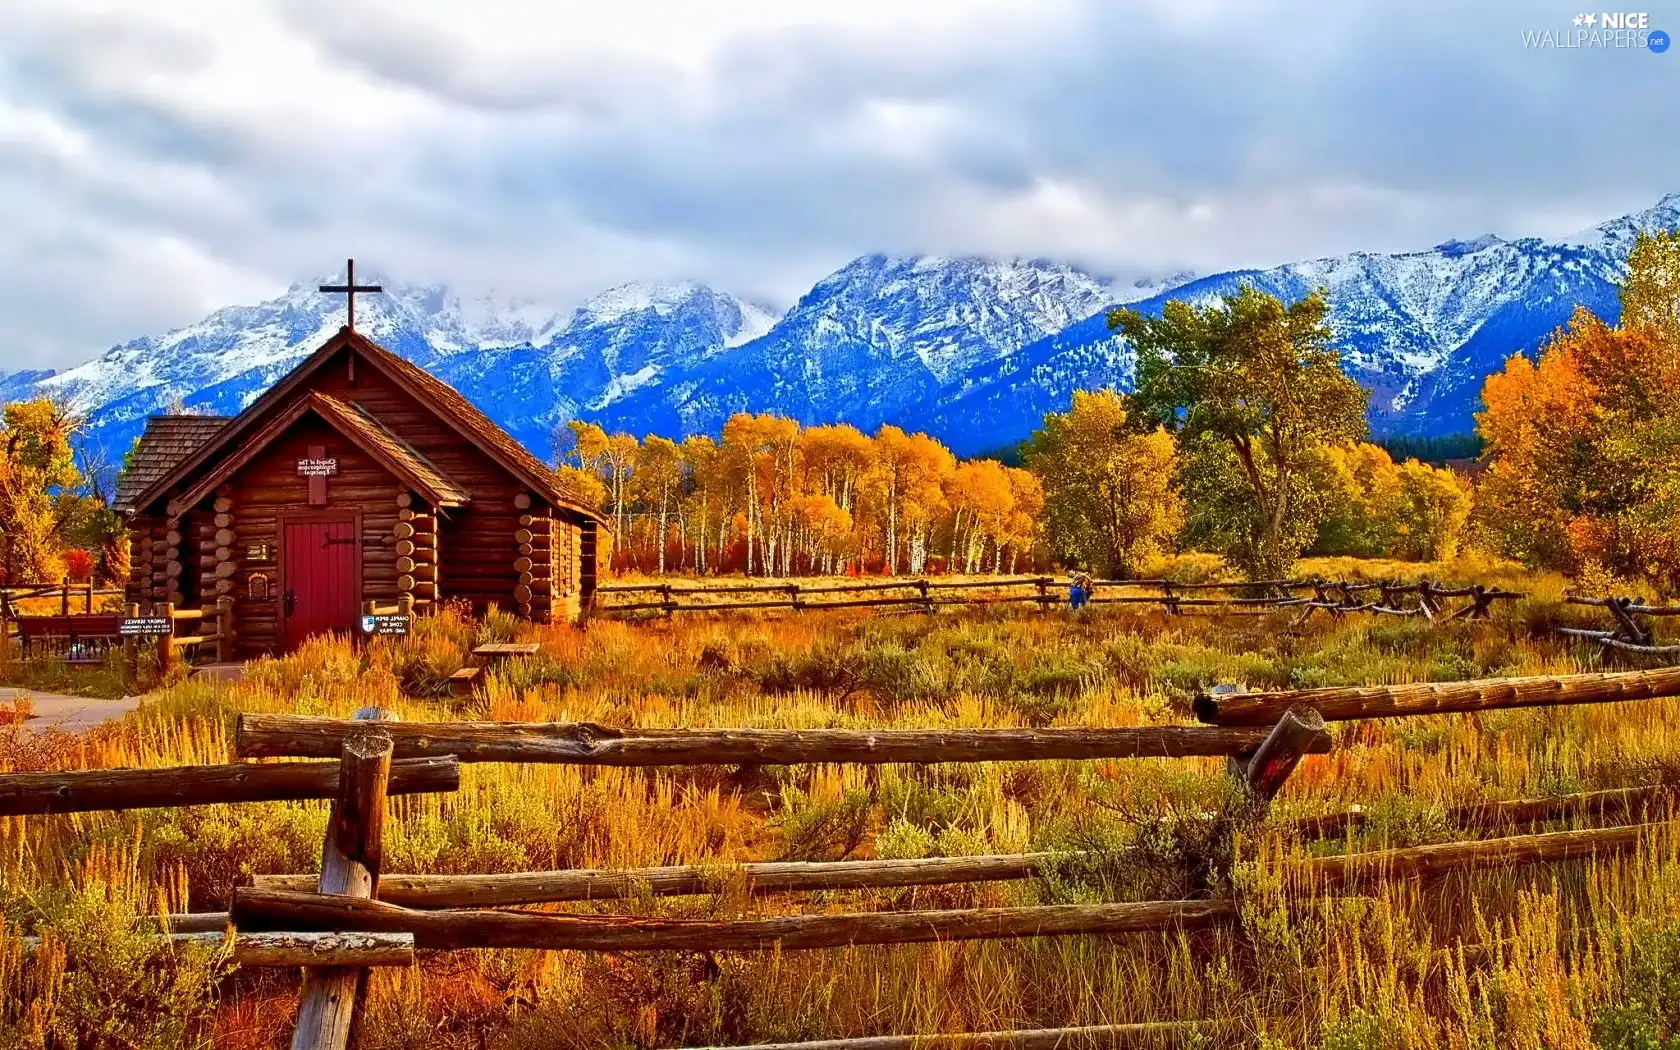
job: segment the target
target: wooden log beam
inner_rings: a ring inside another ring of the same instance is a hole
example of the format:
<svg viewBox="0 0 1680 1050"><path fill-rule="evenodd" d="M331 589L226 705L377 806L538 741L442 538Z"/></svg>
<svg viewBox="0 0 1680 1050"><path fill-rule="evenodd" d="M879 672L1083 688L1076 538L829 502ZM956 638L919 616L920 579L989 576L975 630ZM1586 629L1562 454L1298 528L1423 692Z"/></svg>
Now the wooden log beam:
<svg viewBox="0 0 1680 1050"><path fill-rule="evenodd" d="M1455 871L1555 862L1626 853L1635 849L1643 837L1666 826L1661 824L1634 825L1476 840L1312 858L1296 863L1293 870L1310 879L1321 879L1334 885L1401 877L1427 877Z"/></svg>
<svg viewBox="0 0 1680 1050"><path fill-rule="evenodd" d="M740 1048L710 1047L699 1050L1122 1050L1224 1045L1212 1038L1223 1032L1231 1032L1236 1046L1241 1044L1242 1021L1196 1020L942 1034L876 1036L828 1039L791 1043L757 1044Z"/></svg>
<svg viewBox="0 0 1680 1050"><path fill-rule="evenodd" d="M240 967L339 967L410 966L414 960L414 938L411 934L382 932L241 932L233 936L232 961ZM220 943L224 934L211 932L170 934L174 942Z"/></svg>
<svg viewBox="0 0 1680 1050"><path fill-rule="evenodd" d="M1680 796L1680 786L1660 784L1548 796L1492 801L1447 809L1445 816L1449 824L1468 827L1533 823L1582 816L1603 816L1633 812ZM1368 809L1356 807L1348 810L1300 818L1294 824L1300 834L1313 837L1338 837L1369 822L1371 814Z"/></svg>
<svg viewBox="0 0 1680 1050"><path fill-rule="evenodd" d="M821 949L854 945L1148 932L1172 933L1235 921L1238 907L1229 901L1167 901L934 911L782 916L730 921L645 919L476 910L422 911L368 899L241 887L235 889L231 915L238 928L256 930L273 928L414 933L416 949L444 950L485 947L596 951Z"/></svg>
<svg viewBox="0 0 1680 1050"><path fill-rule="evenodd" d="M967 857L829 862L770 862L725 866L698 865L616 870L572 870L481 875L388 875L380 879L379 900L415 908L489 908L587 900L615 900L645 895L670 896L718 893L741 887L753 894L887 888L1035 878L1060 856L1078 857L1082 854L1031 853ZM1348 884L1378 877L1427 877L1451 871L1563 861L1630 851L1644 833L1663 825L1642 825L1503 837L1291 861L1288 867L1292 874ZM303 875L256 876L253 890L307 897L316 877Z"/></svg>
<svg viewBox="0 0 1680 1050"><path fill-rule="evenodd" d="M1192 707L1202 722L1227 726L1274 724L1291 705L1311 706L1327 721L1486 710L1505 708L1611 702L1680 696L1680 668L1670 667L1642 671L1488 679L1462 682L1328 688L1231 695L1221 697L1197 696Z"/></svg>
<svg viewBox="0 0 1680 1050"><path fill-rule="evenodd" d="M632 869L584 869L480 875L382 875L378 898L391 903L418 908L479 908L586 900L617 900L641 895L674 896L717 893L738 885L755 894L827 890L865 889L1027 879L1034 877L1058 854L1045 853L895 860L819 862L764 862L735 865L690 865ZM255 875L253 885L263 889L308 893L316 885L315 875Z"/></svg>
<svg viewBox="0 0 1680 1050"><path fill-rule="evenodd" d="M326 831L317 897L353 900L372 898L377 890L379 850L378 842L393 755L391 737L372 732L378 726L388 725L397 716L384 708L371 707L360 709L350 721L360 730L340 742L341 769L340 788ZM346 1050L356 1010L365 989L366 970L353 967L329 966L306 970L291 1050Z"/></svg>
<svg viewBox="0 0 1680 1050"><path fill-rule="evenodd" d="M204 765L159 768L128 768L0 774L0 815L120 810L245 802L337 798L340 773L339 761L300 763ZM390 795L456 791L460 782L457 761L445 755L402 759L391 764Z"/></svg>
<svg viewBox="0 0 1680 1050"><path fill-rule="evenodd" d="M588 723L436 722L385 725L400 757L454 755L464 762L540 762L624 766L753 764L770 765L834 762L873 764L1208 756L1239 754L1258 748L1270 731L1266 729L1190 726L1099 728L908 730L791 730L767 729L625 730ZM242 757L280 756L323 757L337 754L340 741L358 730L353 720L249 713L238 716L236 751ZM1309 743L1311 752L1328 752L1330 738L1326 731Z"/></svg>
<svg viewBox="0 0 1680 1050"><path fill-rule="evenodd" d="M232 938L230 961L239 967L380 966L407 966L414 962L414 940L412 934L373 932L340 933L315 931L293 932L264 932L236 932ZM224 943L229 934L220 929L213 931L178 931L156 936L175 944L193 944L215 947ZM32 951L39 945L39 937L21 937L24 951Z"/></svg>

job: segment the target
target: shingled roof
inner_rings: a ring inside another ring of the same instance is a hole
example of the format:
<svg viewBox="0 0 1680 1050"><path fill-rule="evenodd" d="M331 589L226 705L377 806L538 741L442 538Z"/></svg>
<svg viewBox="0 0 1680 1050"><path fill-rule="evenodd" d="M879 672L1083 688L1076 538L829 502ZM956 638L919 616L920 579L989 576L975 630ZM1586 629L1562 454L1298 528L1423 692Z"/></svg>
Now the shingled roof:
<svg viewBox="0 0 1680 1050"><path fill-rule="evenodd" d="M485 415L456 389L417 366L354 331L345 329L340 332L368 355L387 367L397 381L409 386L411 393L435 406L443 417L451 421L488 454L514 473L523 475L526 482L553 505L577 510L604 523L605 518L598 509L581 504L561 489L555 473Z"/></svg>
<svg viewBox="0 0 1680 1050"><path fill-rule="evenodd" d="M372 419L361 406L313 390L232 447L224 450L222 459L179 498L187 506L198 502L285 432L286 428L306 413L313 412L437 507L461 506L470 501L471 494L437 468L409 444Z"/></svg>
<svg viewBox="0 0 1680 1050"><path fill-rule="evenodd" d="M132 511L134 499L185 460L213 437L231 417L202 415L160 415L150 417L142 435L117 483L113 506L120 511Z"/></svg>
<svg viewBox="0 0 1680 1050"><path fill-rule="evenodd" d="M233 420L217 444L234 441L270 405L285 397L340 349L348 344L480 449L553 506L574 511L605 525L606 519L599 509L583 504L563 491L555 474L452 387L346 326ZM209 454L200 442L200 450L166 469L131 497L132 504L157 499L169 483L199 467Z"/></svg>

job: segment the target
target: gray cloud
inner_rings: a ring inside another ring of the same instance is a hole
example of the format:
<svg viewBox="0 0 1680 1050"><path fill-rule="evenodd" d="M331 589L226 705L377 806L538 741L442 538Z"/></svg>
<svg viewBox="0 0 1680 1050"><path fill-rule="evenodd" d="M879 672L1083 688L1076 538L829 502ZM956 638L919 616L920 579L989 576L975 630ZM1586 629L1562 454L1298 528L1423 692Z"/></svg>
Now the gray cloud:
<svg viewBox="0 0 1680 1050"><path fill-rule="evenodd" d="M876 250L1060 257L1124 277L1188 266L1202 271L1360 249L1399 250L1478 233L1557 235L1680 190L1671 128L1680 117L1680 54L1524 51L1522 29L1563 29L1571 12L1538 13L1528 4L1115 3L1093 0L1038 5L1036 18L985 11L906 29L884 3L844 22L733 25L693 44L571 46L565 19L487 34L377 0L277 0L237 25L146 8L119 18L77 19L56 5L0 5L0 225L0 369L72 364L119 340L193 321L212 306L271 293L351 252L400 278L542 298L561 308L622 279L690 278L782 305L855 254Z"/></svg>

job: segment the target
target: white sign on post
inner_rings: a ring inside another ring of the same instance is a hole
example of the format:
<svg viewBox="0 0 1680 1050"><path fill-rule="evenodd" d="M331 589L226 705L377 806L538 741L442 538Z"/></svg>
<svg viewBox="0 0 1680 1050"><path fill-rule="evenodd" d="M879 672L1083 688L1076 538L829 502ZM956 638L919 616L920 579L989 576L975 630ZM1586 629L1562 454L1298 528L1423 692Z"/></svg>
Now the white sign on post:
<svg viewBox="0 0 1680 1050"><path fill-rule="evenodd" d="M338 473L338 464L336 458L314 459L305 458L297 460L297 475L301 477L322 477L333 476Z"/></svg>

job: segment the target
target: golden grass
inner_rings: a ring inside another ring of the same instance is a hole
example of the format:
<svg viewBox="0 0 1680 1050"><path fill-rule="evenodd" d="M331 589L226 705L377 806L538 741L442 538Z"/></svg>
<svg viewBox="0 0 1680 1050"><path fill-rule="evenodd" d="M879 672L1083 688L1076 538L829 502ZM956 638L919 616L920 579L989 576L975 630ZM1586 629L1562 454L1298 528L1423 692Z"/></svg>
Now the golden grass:
<svg viewBox="0 0 1680 1050"><path fill-rule="evenodd" d="M864 948L823 952L623 955L487 951L442 955L372 979L362 1038L366 1047L667 1047L835 1036L1234 1017L1265 1047L1587 1047L1630 991L1680 904L1680 821L1666 823L1638 855L1546 868L1456 875L1426 887L1394 882L1357 902L1281 884L1282 862L1309 852L1441 841L1479 832L1447 825L1445 810L1477 801L1656 781L1680 772L1680 700L1338 725L1335 753L1306 759L1264 823L1243 825L1235 839L1159 830L1157 816L1231 806L1221 761L1197 760L862 768L620 770L553 766L467 766L458 795L399 798L387 827L386 870L450 873L1088 848L1100 856L1035 882L748 898L738 893L567 907L663 916L726 917L775 912L1001 905L1241 892L1242 927L1200 934ZM886 615L784 614L538 628L495 613L480 625L443 613L404 639L377 639L362 649L318 639L285 659L255 662L241 683L177 682L124 722L75 739L0 728L0 770L224 761L236 711L346 714L369 703L393 707L405 718L588 719L621 726L898 726L1117 725L1186 721L1189 695L1217 680L1259 687L1424 680L1597 669L1598 653L1557 642L1545 628L1582 612L1559 606L1563 580L1523 576L1509 566L1466 562L1421 568L1415 576L1515 585L1536 595L1481 625L1320 619L1293 631L1293 611L1263 617L1170 619L1155 611L971 610ZM314 870L327 815L324 803L303 803L0 819L0 1045L286 1045L295 974L221 973L219 959L176 956L123 933L132 913L224 907L231 887L253 874ZM443 680L477 641L518 636L542 643L538 656L498 666L472 701L448 700ZM1351 842L1301 843L1287 830L1291 818L1358 802L1375 814ZM1335 562L1302 570L1325 576L1401 576L1398 566ZM63 949L24 959L16 935L43 931ZM108 1014L128 1026L120 1040L98 1034ZM50 1043L47 1019L83 1041ZM110 983L125 970L152 975L148 983Z"/></svg>

